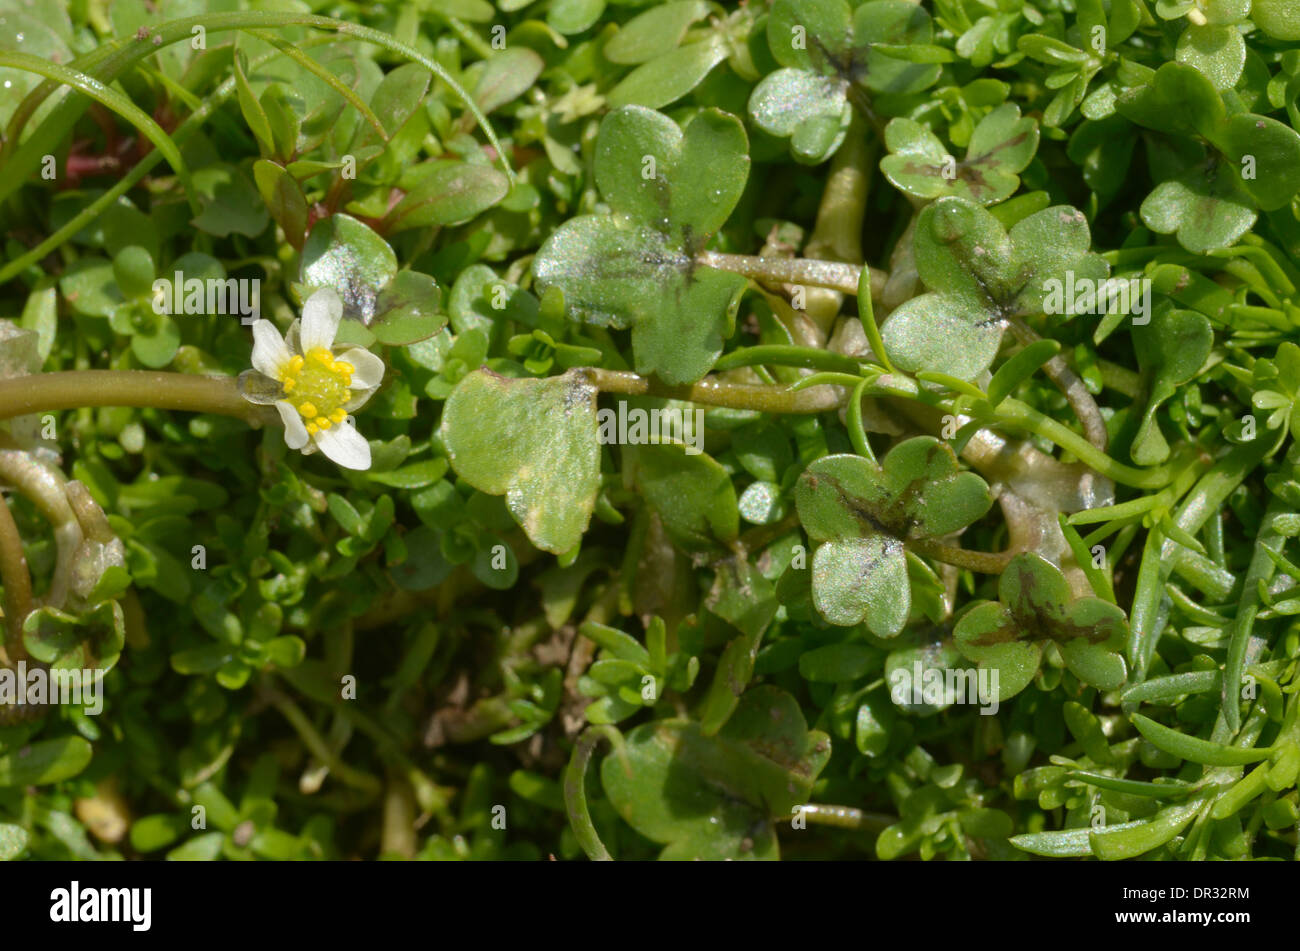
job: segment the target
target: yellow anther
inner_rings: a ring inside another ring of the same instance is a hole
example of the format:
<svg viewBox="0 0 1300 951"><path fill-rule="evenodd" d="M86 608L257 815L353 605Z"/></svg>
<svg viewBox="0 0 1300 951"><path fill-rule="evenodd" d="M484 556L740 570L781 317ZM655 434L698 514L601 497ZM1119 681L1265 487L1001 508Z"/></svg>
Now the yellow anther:
<svg viewBox="0 0 1300 951"><path fill-rule="evenodd" d="M328 430L333 425L327 417L321 417L316 420L316 423L321 430Z"/></svg>
<svg viewBox="0 0 1300 951"><path fill-rule="evenodd" d="M310 435L314 435L320 430L316 423L312 422L306 423L306 429Z"/></svg>
<svg viewBox="0 0 1300 951"><path fill-rule="evenodd" d="M336 410L330 415L330 419L335 423L340 424L344 422L347 417L347 413L341 408Z"/></svg>
<svg viewBox="0 0 1300 951"><path fill-rule="evenodd" d="M302 416L307 419L312 419L318 415L317 408L310 402L305 402L299 405L299 410Z"/></svg>
<svg viewBox="0 0 1300 951"><path fill-rule="evenodd" d="M290 373L296 373L301 370L304 364L304 357L300 355L293 355L290 360L288 365Z"/></svg>
<svg viewBox="0 0 1300 951"><path fill-rule="evenodd" d="M294 378L288 377L282 383L282 388L285 393L291 392L296 384L297 381Z"/></svg>
<svg viewBox="0 0 1300 951"><path fill-rule="evenodd" d="M342 361L336 361L334 368L336 370L350 376L355 373L355 368L352 364Z"/></svg>

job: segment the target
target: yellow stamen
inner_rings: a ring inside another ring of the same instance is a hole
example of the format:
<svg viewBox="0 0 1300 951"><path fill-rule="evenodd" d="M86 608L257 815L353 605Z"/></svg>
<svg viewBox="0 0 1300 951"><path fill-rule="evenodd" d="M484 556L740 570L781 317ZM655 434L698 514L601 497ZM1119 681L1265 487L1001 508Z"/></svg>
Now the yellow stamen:
<svg viewBox="0 0 1300 951"><path fill-rule="evenodd" d="M315 347L303 354L294 355L283 367L281 383L288 402L295 407L304 420L314 421L314 427L308 430L313 434L342 422L347 417L343 407L351 397L351 375L355 368L351 364L337 360L328 348Z"/></svg>
<svg viewBox="0 0 1300 951"><path fill-rule="evenodd" d="M310 435L314 435L319 431L319 427L315 422L310 422L306 424L306 429Z"/></svg>

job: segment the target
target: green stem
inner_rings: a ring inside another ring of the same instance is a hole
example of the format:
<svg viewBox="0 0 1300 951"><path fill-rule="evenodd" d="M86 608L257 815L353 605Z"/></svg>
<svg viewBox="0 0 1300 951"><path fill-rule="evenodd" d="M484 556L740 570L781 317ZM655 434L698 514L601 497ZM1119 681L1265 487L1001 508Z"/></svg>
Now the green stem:
<svg viewBox="0 0 1300 951"><path fill-rule="evenodd" d="M871 180L875 167L875 137L870 140L860 118L855 115L840 148L833 158L823 191L815 226L803 252L810 258L835 260L859 265L863 258L861 238Z"/></svg>
<svg viewBox="0 0 1300 951"><path fill-rule="evenodd" d="M6 499L0 506L0 581L4 588L4 605L6 625L5 648L5 660L11 665L27 659L27 653L22 640L22 623L32 609L32 583L22 544L22 540Z"/></svg>
<svg viewBox="0 0 1300 951"><path fill-rule="evenodd" d="M969 550L925 538L906 540L906 546L915 552L946 564L980 573L996 575L1001 574L1012 557L1020 552L1016 551L993 553Z"/></svg>
<svg viewBox="0 0 1300 951"><path fill-rule="evenodd" d="M570 824L580 845L592 861L612 861L613 857L604 846L592 821L585 796L585 773L596 746L603 738L621 755L623 751L623 739L617 729L611 726L590 726L581 735L575 745L563 776L563 793ZM623 758L624 769L630 771L627 761Z"/></svg>
<svg viewBox="0 0 1300 951"><path fill-rule="evenodd" d="M316 759L325 764L340 781L370 795L379 795L383 788L381 781L373 775L354 769L341 759L319 733L303 711L288 696L268 686L265 690L267 698L285 718L298 734L307 748Z"/></svg>
<svg viewBox="0 0 1300 951"><path fill-rule="evenodd" d="M996 413L1005 421L1017 424L1065 449L1099 473L1119 483L1137 488L1158 489L1167 485L1184 466L1186 460L1173 460L1161 466L1147 469L1137 469L1115 461L1086 439L1062 424L1019 401L1009 397L999 403Z"/></svg>
<svg viewBox="0 0 1300 951"><path fill-rule="evenodd" d="M770 284L789 284L826 288L856 297L862 265L802 258L777 258L704 251L699 254L697 262L701 265L738 274ZM880 301L888 277L888 273L871 267L871 288L873 300Z"/></svg>
<svg viewBox="0 0 1300 951"><path fill-rule="evenodd" d="M705 379L693 384L669 385L628 372L586 367L584 371L589 382L603 392L644 395L695 402L700 404L784 414L814 414L836 409L844 402L842 394L830 386L813 386L797 391L781 386L728 383Z"/></svg>
<svg viewBox="0 0 1300 951"><path fill-rule="evenodd" d="M847 373L857 375L860 369L860 361L848 356L814 348L785 345L758 345L737 350L719 357L714 366L714 372L722 372L733 369L761 365L778 365Z"/></svg>
<svg viewBox="0 0 1300 951"><path fill-rule="evenodd" d="M1105 422L1095 401L1083 381L1068 364L1063 357L1058 354L1049 359L1043 366L1043 371L1062 392L1082 425L1086 438L1100 452L1106 452L1109 437ZM1022 345L1028 346L1042 339L1021 317L1012 317L1008 322L1009 329Z"/></svg>
<svg viewBox="0 0 1300 951"><path fill-rule="evenodd" d="M0 381L0 420L37 412L100 406L123 406L209 413L237 417L255 425L275 421L276 414L245 400L239 392L233 377L207 377L168 372L132 370L82 370L45 373Z"/></svg>

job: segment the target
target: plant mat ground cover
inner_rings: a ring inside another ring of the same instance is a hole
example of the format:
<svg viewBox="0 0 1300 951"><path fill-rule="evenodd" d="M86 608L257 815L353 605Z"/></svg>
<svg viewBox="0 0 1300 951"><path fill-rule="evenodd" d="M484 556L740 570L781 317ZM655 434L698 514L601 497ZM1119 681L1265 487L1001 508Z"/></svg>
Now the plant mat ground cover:
<svg viewBox="0 0 1300 951"><path fill-rule="evenodd" d="M1300 6L1287 0L669 0L449 0L364 4L326 0L0 0L0 587L0 859L598 859L1295 860L1300 852L1300 447Z"/></svg>

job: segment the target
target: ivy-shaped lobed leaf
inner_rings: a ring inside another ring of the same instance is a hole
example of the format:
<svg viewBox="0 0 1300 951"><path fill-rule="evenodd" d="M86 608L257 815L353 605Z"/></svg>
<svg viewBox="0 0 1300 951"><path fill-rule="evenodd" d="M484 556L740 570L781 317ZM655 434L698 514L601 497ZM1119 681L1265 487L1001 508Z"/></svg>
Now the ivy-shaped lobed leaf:
<svg viewBox="0 0 1300 951"><path fill-rule="evenodd" d="M1148 81L1120 90L1116 102L1117 111L1143 128L1190 140L1191 149L1178 174L1159 183L1141 205L1142 220L1155 232L1175 235L1182 246L1197 254L1230 246L1255 224L1259 210L1271 211L1287 204L1300 189L1300 133L1273 118L1242 111L1230 112L1216 86L1198 68L1182 63L1167 63L1150 75Z"/></svg>
<svg viewBox="0 0 1300 951"><path fill-rule="evenodd" d="M998 602L979 602L959 619L954 630L955 644L962 654L983 669L997 670L1000 701L1018 694L1032 681L1039 668L1046 643L1057 645L1067 668L1083 682L1105 689L1117 689L1127 679L1127 667L1121 652L1129 628L1123 611L1115 605L1094 597L1073 599L1069 586L1059 568L1032 552L1014 556L998 580Z"/></svg>
<svg viewBox="0 0 1300 951"><path fill-rule="evenodd" d="M812 463L798 481L795 497L800 521L816 546L811 565L813 602L823 617L832 624L851 626L864 622L876 636L893 637L901 631L910 613L912 599L904 544L911 539L932 538L952 533L981 518L993 504L987 484L977 474L961 471L951 447L933 437L919 436L904 441L889 452L879 464L859 456L845 454L825 457Z"/></svg>
<svg viewBox="0 0 1300 951"><path fill-rule="evenodd" d="M600 478L600 449L597 439L595 390L577 370L547 379L509 379L481 368L465 376L446 400L440 432L455 472L476 488L491 495L504 495L511 515L536 547L559 555L577 547L593 512Z"/></svg>
<svg viewBox="0 0 1300 951"><path fill-rule="evenodd" d="M919 214L912 246L918 274L930 292L910 299L893 311L880 330L892 361L903 370L941 372L966 381L989 368L998 351L1007 319L1041 312L1050 302L1056 280L1065 285L1071 272L1076 281L1103 281L1110 271L1104 259L1089 250L1091 238L1087 218L1070 206L1052 206L1027 216L1006 230L993 214L966 198L948 197L937 200Z"/></svg>
<svg viewBox="0 0 1300 951"><path fill-rule="evenodd" d="M749 101L749 113L757 126L773 136L790 139L791 153L797 160L816 165L831 156L841 145L851 120L854 96L865 90L899 95L919 92L937 82L941 71L938 63L910 62L875 47L928 47L934 35L930 16L921 6L901 0L870 0L854 9L844 0L776 0L767 23L767 39L773 56L782 67L763 78L754 88Z"/></svg>
<svg viewBox="0 0 1300 951"><path fill-rule="evenodd" d="M631 329L636 370L674 384L694 382L708 372L730 335L743 277L697 264L697 255L727 219L744 189L749 167L748 145L742 124L735 117L715 109L701 110L682 129L668 117L640 106L626 106L614 110L602 121L596 146L595 177L611 213L571 218L546 240L533 262L533 270L540 288L559 287L572 316L589 323Z"/></svg>
<svg viewBox="0 0 1300 951"><path fill-rule="evenodd" d="M774 859L780 856L772 817L788 816L809 800L813 783L830 758L830 740L823 732L809 731L796 699L775 686L760 686L746 692L717 736L705 736L697 722L679 719L657 720L637 727L626 737L626 760L612 753L601 764L601 785L620 816L642 835L664 846L661 859Z"/></svg>
<svg viewBox="0 0 1300 951"><path fill-rule="evenodd" d="M399 271L396 256L389 244L364 222L340 213L318 222L307 237L303 247L299 291L304 300L316 289L325 287L336 289L343 303L344 317L358 322L383 344L406 345L431 337L446 325L448 319L441 307L441 290L431 276L404 269Z"/></svg>
<svg viewBox="0 0 1300 951"><path fill-rule="evenodd" d="M1169 446L1158 425L1157 412L1161 405L1173 397L1181 387L1196 377L1210 354L1214 339L1210 320L1198 312L1163 306L1155 308L1148 325L1134 325L1132 336L1136 357L1142 369L1143 390L1146 400L1130 450L1131 458L1140 465L1154 465L1165 461L1169 455Z"/></svg>
<svg viewBox="0 0 1300 951"><path fill-rule="evenodd" d="M928 199L951 195L967 198L982 205L996 204L1011 196L1019 186L1019 173L1030 163L1037 149L1039 135L1036 122L1031 118L1021 117L1018 105L1009 103L1000 106L981 119L972 132L964 160L957 162L934 133L920 123L908 118L894 118L886 128L885 143L891 154L881 160L880 169L896 187L914 197Z"/></svg>

